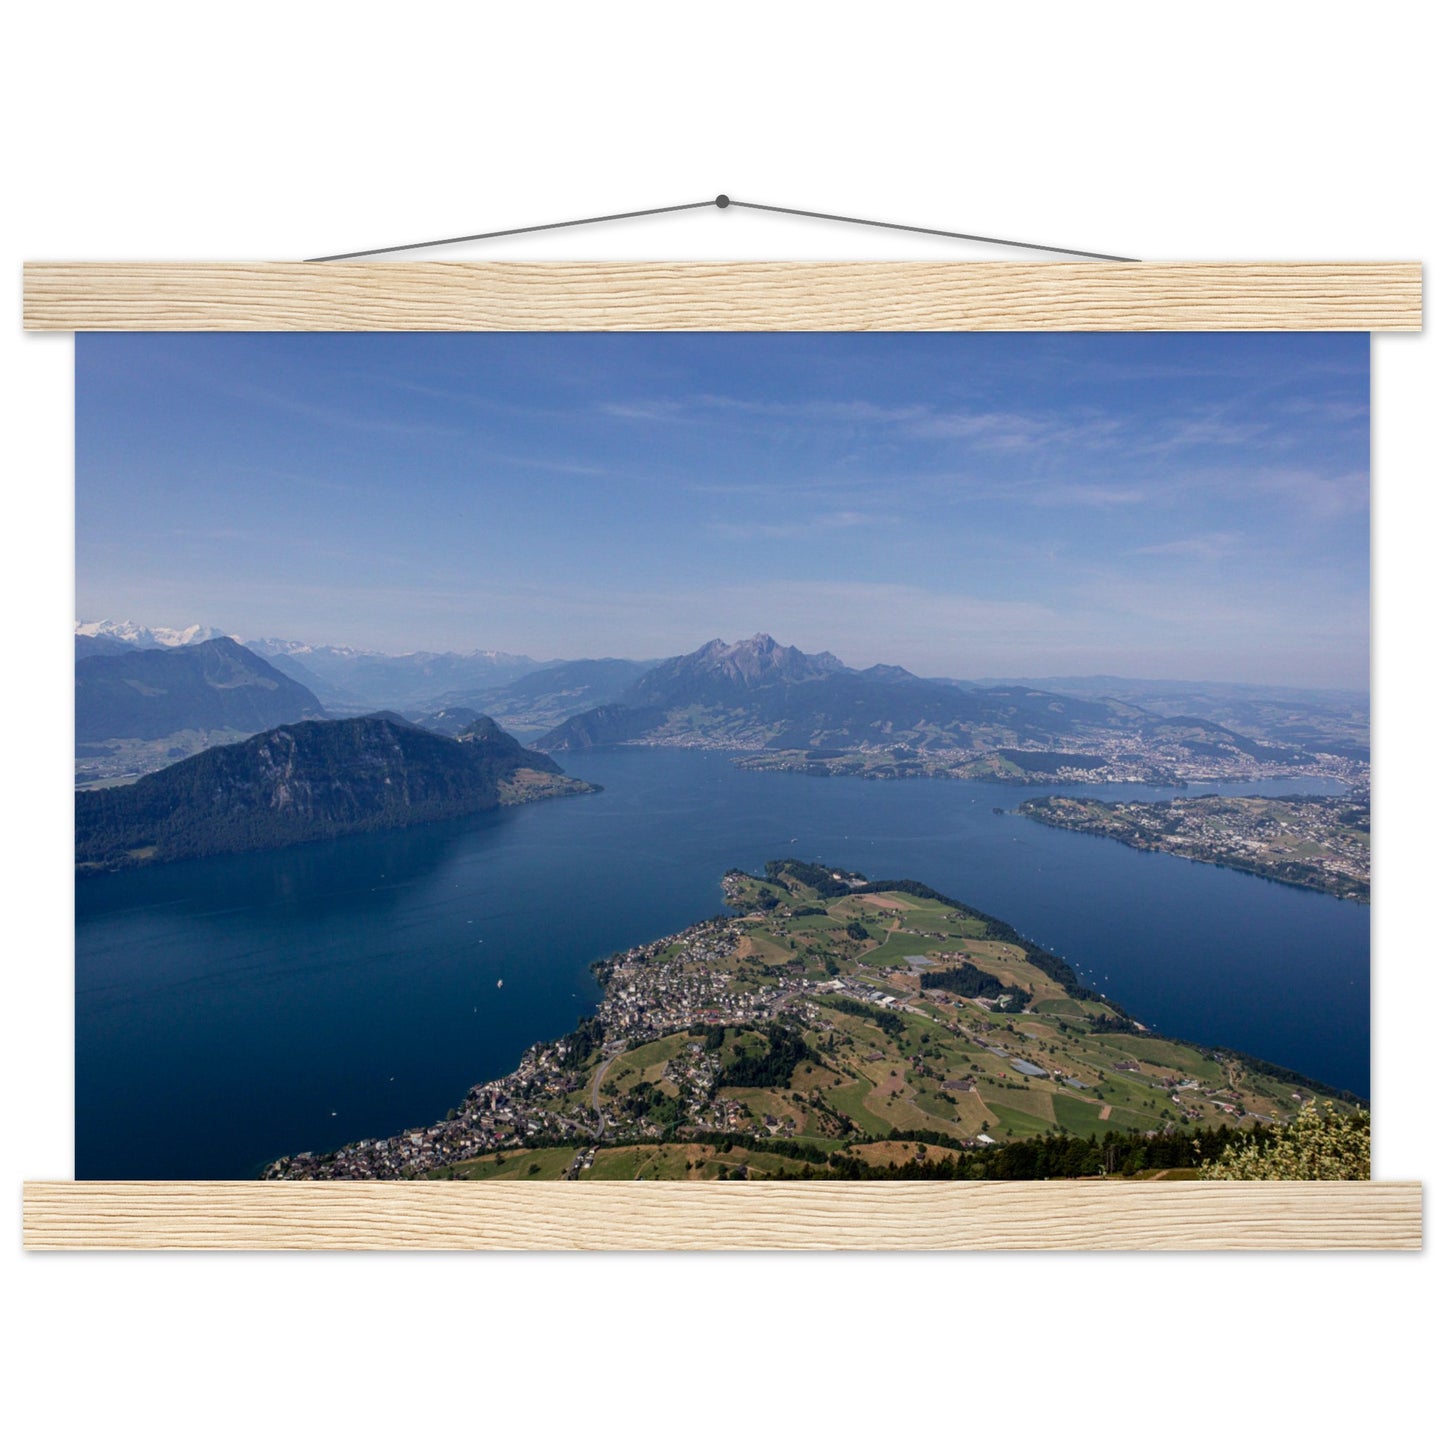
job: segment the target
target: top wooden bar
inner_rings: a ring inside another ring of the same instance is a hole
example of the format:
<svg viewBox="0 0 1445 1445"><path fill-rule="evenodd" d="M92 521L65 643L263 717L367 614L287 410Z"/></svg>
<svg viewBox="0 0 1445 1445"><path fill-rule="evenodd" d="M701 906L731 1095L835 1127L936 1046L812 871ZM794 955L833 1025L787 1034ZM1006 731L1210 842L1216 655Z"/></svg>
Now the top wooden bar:
<svg viewBox="0 0 1445 1445"><path fill-rule="evenodd" d="M1060 263L930 262L538 263L429 261L425 262L297 263L31 262L25 266L24 327L36 331L1118 331L1416 331L1422 326L1422 267L1417 263Z"/></svg>

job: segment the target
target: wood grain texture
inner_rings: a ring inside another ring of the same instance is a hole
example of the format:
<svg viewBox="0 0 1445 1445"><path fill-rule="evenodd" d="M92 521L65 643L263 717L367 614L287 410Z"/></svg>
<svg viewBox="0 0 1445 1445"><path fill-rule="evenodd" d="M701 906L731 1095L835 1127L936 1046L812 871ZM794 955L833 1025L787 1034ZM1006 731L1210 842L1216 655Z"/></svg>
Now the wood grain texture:
<svg viewBox="0 0 1445 1445"><path fill-rule="evenodd" d="M1069 1181L1014 1183L843 1182L667 1183L457 1182L27 1183L24 1194L24 1245L31 1250L210 1249L273 1250L744 1250L777 1249L875 1250L1411 1250L1421 1248L1422 1192L1419 1183L1244 1183Z"/></svg>
<svg viewBox="0 0 1445 1445"><path fill-rule="evenodd" d="M396 262L335 263L172 263L32 262L25 267L24 326L30 330L214 331L687 330L700 331L973 331L1418 330L1422 323L1422 268L1416 263L554 263Z"/></svg>

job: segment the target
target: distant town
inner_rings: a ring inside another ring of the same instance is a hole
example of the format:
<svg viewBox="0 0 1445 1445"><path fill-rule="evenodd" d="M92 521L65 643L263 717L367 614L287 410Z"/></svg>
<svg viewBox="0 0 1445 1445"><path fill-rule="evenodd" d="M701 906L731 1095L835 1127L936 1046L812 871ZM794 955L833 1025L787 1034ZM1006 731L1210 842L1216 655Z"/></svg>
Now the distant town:
<svg viewBox="0 0 1445 1445"><path fill-rule="evenodd" d="M1018 809L1023 815L1052 826L1105 836L1139 849L1161 851L1364 902L1370 897L1370 806L1368 792L1339 797L1194 797L1158 802L1100 802L1090 799L1051 797L1028 800Z"/></svg>
<svg viewBox="0 0 1445 1445"><path fill-rule="evenodd" d="M824 749L761 750L739 755L736 764L745 770L806 772L812 775L873 778L946 777L962 779L988 779L1021 784L1137 785L1155 787L1186 787L1295 777L1305 768L1311 775L1355 787L1367 786L1370 772L1367 760L1323 752L1305 758L1258 756L1237 748L1201 747L1184 727L1169 737L1084 733L1058 738L1051 747L1000 747L984 745L971 748L918 750L890 745L840 751Z"/></svg>

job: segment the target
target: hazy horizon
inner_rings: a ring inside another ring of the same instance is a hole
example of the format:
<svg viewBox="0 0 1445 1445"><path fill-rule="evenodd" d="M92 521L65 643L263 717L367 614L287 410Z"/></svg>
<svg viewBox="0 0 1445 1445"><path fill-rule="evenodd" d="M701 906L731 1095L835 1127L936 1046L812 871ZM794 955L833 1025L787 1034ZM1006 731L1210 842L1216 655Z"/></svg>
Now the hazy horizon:
<svg viewBox="0 0 1445 1445"><path fill-rule="evenodd" d="M390 652L500 650L539 659L670 656L757 633L861 667L890 662L924 675L966 678L1094 676L1368 690L1369 607L1369 338L1333 334L1070 335L956 335L97 335L76 337L77 616L179 627L198 622L249 638L275 637Z"/></svg>
<svg viewBox="0 0 1445 1445"><path fill-rule="evenodd" d="M303 643L312 647L347 646L355 651L396 658L417 654L432 655L482 653L524 658L545 667L583 661L623 661L659 663L668 659L662 656L648 657L637 651L585 657L579 654L542 658L503 646L448 649L418 647L395 652L346 644L333 644L328 639L272 635L263 637L232 628L215 629L244 644L266 642ZM1004 684L1021 681L1038 682L1092 682L1113 679L1137 684L1190 685L1269 689L1270 683L1244 683L1235 679L1173 676L1167 677L1114 673L1017 673L1007 674L949 675L949 680ZM77 617L76 626L106 622L135 625L162 632L181 632L191 625L208 626L192 618L186 623L115 617ZM1282 682L1272 685L1282 690L1356 693L1368 697L1369 687L1291 684ZM850 668L860 670L891 661L885 657L853 658L840 654L836 648L826 647L815 650L830 653ZM671 657L697 652L716 639L732 645L749 640L742 638L707 638ZM764 633L781 646L794 645L764 629Z"/></svg>

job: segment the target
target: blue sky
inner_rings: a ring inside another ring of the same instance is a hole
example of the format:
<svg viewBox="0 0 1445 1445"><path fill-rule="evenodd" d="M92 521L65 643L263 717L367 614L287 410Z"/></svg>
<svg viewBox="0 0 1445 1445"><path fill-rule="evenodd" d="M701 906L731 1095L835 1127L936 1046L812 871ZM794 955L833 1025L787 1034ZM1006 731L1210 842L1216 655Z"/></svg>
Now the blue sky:
<svg viewBox="0 0 1445 1445"><path fill-rule="evenodd" d="M172 626L200 620L246 637L276 636L400 651L493 648L541 657L662 656L761 631L859 666L887 660L928 675L974 676L1096 673L1363 688L1368 682L1369 341L1352 335L971 335L343 335L82 335L77 337L77 614Z"/></svg>

